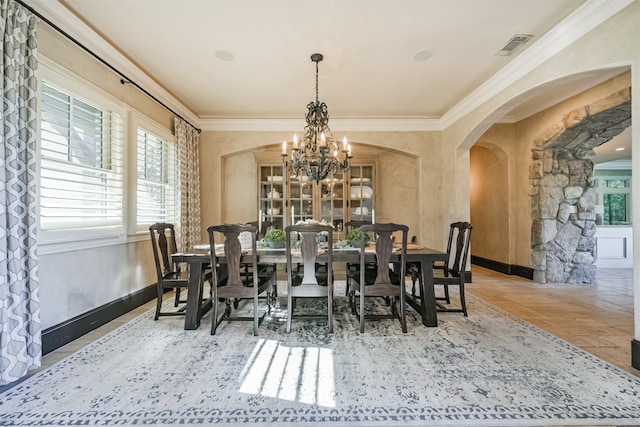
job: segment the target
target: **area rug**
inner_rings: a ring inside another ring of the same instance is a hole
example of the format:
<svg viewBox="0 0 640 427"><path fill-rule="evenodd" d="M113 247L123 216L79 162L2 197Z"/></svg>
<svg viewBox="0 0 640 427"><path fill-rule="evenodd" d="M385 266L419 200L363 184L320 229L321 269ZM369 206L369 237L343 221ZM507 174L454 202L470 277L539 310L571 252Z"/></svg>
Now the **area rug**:
<svg viewBox="0 0 640 427"><path fill-rule="evenodd" d="M472 426L603 425L640 425L640 378L599 359L473 296L468 297L469 318L457 313L440 313L438 328L424 328L415 312L409 309L407 335L401 332L399 322L392 320L368 321L364 334L360 334L345 297L337 297L334 334L329 334L326 320L294 320L291 334L285 332L286 306L273 308L259 329L259 336L253 336L250 322L224 322L214 337L209 334L211 313L207 314L198 330L184 331L182 318L154 318L151 310L60 362L0 395L0 426L65 425L178 425L399 426L465 425ZM299 301L296 310L323 310L323 301ZM389 309L383 302L368 304L367 309L381 311Z"/></svg>

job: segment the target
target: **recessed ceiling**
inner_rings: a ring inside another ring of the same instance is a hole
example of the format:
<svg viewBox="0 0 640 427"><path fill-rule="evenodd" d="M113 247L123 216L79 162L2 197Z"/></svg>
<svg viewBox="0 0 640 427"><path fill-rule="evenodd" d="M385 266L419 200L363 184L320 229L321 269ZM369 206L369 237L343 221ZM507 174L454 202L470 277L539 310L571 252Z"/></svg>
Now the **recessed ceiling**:
<svg viewBox="0 0 640 427"><path fill-rule="evenodd" d="M318 0L157 0L152 2L144 0L65 0L62 4L147 73L199 118L295 118L304 116L306 104L315 98L315 69L309 55L317 51L325 55L319 70L319 95L328 105L332 118L440 118L505 66L519 57L538 40L577 9L589 2L584 0L371 0L322 1ZM532 38L511 56L496 56L497 52L516 34L532 34ZM34 0L44 5L45 0Z"/></svg>

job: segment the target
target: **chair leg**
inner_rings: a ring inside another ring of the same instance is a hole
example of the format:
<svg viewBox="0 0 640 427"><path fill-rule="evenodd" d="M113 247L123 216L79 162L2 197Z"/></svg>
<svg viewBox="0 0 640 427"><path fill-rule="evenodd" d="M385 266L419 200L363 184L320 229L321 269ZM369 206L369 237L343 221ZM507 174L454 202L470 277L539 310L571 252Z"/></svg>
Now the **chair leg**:
<svg viewBox="0 0 640 427"><path fill-rule="evenodd" d="M365 315L364 311L365 300L365 296L363 286L361 283L360 300L360 333L364 333L364 327Z"/></svg>
<svg viewBox="0 0 640 427"><path fill-rule="evenodd" d="M218 307L219 303L217 295L217 287L215 287L214 290L214 295L212 301L212 316L211 335L215 335L218 324Z"/></svg>
<svg viewBox="0 0 640 427"><path fill-rule="evenodd" d="M258 335L258 297L257 290L258 289L254 290L254 303L253 310L254 314L253 331L253 335L256 336Z"/></svg>
<svg viewBox="0 0 640 427"><path fill-rule="evenodd" d="M175 292L174 307L177 307L179 303L180 299L181 288L177 287L179 288L175 288Z"/></svg>
<svg viewBox="0 0 640 427"><path fill-rule="evenodd" d="M446 304L450 304L449 288L448 285L444 285L445 299Z"/></svg>
<svg viewBox="0 0 640 427"><path fill-rule="evenodd" d="M464 281L460 286L460 298L462 310L465 317L468 317L467 313L465 297L464 288Z"/></svg>
<svg viewBox="0 0 640 427"><path fill-rule="evenodd" d="M163 300L163 291L162 289L159 285L157 293L158 293L157 299L156 312L154 318L154 320L158 320L158 319L160 315L161 307Z"/></svg>
<svg viewBox="0 0 640 427"><path fill-rule="evenodd" d="M291 332L292 315L293 309L293 298L291 293L291 289L288 290L287 302L288 310L287 315L287 319L286 332L289 333Z"/></svg>
<svg viewBox="0 0 640 427"><path fill-rule="evenodd" d="M400 309L400 316L401 328L403 333L407 333L406 315L405 306L405 291L404 287L402 287L399 299Z"/></svg>
<svg viewBox="0 0 640 427"><path fill-rule="evenodd" d="M329 333L333 333L333 294L332 285L333 284L329 283L328 296L327 304L328 304L327 308L328 312L328 325Z"/></svg>

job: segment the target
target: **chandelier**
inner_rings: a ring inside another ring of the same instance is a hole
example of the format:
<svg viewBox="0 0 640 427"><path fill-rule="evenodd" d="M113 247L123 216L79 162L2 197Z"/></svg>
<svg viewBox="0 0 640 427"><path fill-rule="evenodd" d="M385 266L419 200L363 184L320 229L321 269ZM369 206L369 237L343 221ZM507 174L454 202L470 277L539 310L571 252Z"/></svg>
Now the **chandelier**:
<svg viewBox="0 0 640 427"><path fill-rule="evenodd" d="M345 136L342 142L342 147L335 141L328 125L329 119L327 104L318 100L318 63L323 60L323 55L319 53L311 54L311 59L316 65L316 97L315 102L311 102L307 105L306 124L303 140L299 143L297 135L294 135L293 144L291 151L290 169L297 177L303 175L318 183L329 175L341 171L345 171L350 168L351 148ZM282 156L286 164L287 150L286 140L283 144Z"/></svg>

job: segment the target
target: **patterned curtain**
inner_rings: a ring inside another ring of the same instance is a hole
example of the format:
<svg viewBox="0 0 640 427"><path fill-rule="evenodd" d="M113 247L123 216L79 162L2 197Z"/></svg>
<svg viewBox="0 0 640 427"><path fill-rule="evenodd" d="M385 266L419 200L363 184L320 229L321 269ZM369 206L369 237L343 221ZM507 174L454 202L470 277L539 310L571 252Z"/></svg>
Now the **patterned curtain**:
<svg viewBox="0 0 640 427"><path fill-rule="evenodd" d="M37 59L36 38L37 20L34 15L12 0L0 0L0 35L2 39L1 65L2 79L2 91L0 144L0 229L0 385L11 383L26 375L28 370L39 367L41 363L41 328L38 289L36 245L36 95L37 83L36 79Z"/></svg>
<svg viewBox="0 0 640 427"><path fill-rule="evenodd" d="M200 193L199 160L198 150L199 134L190 124L176 116L175 121L175 131L179 162L179 187L180 201L178 251L185 251L201 242L200 209Z"/></svg>

